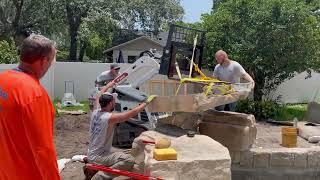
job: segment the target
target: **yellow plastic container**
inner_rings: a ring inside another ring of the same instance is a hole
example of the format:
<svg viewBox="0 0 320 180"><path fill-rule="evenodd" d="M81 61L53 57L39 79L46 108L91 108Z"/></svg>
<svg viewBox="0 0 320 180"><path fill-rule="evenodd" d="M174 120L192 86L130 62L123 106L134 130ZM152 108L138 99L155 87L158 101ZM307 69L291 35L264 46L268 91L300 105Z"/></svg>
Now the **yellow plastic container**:
<svg viewBox="0 0 320 180"><path fill-rule="evenodd" d="M297 136L298 132L297 128L291 127L282 127L282 144L281 144L282 146L290 148L297 147Z"/></svg>
<svg viewBox="0 0 320 180"><path fill-rule="evenodd" d="M166 160L177 160L177 152L172 148L166 148L164 149L154 149L153 154L153 158L159 161Z"/></svg>

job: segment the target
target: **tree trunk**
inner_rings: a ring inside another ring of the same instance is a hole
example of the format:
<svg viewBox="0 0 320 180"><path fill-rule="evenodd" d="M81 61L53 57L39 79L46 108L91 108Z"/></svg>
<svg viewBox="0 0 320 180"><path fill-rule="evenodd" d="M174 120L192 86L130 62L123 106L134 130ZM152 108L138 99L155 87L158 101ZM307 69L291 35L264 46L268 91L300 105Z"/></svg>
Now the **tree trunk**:
<svg viewBox="0 0 320 180"><path fill-rule="evenodd" d="M263 94L262 89L255 87L254 92L254 100L257 101L261 101L263 96Z"/></svg>
<svg viewBox="0 0 320 180"><path fill-rule="evenodd" d="M83 58L85 54L85 51L87 47L88 43L87 42L82 40L80 43L80 46L79 59L80 62L83 62Z"/></svg>
<svg viewBox="0 0 320 180"><path fill-rule="evenodd" d="M75 13L74 14L74 10L70 5L71 2L70 1L66 1L66 10L69 27L70 40L69 57L69 61L77 61L77 39L78 31L80 24L81 23L77 20L79 19Z"/></svg>
<svg viewBox="0 0 320 180"><path fill-rule="evenodd" d="M77 61L77 30L70 27L70 43L69 56L69 60L72 61Z"/></svg>
<svg viewBox="0 0 320 180"><path fill-rule="evenodd" d="M77 41L78 31L80 27L82 17L86 17L90 7L89 4L87 8L85 8L81 13L81 9L79 12L79 9L71 6L70 1L66 1L66 7L67 17L69 25L70 40L69 59L71 61L77 61Z"/></svg>
<svg viewBox="0 0 320 180"><path fill-rule="evenodd" d="M14 32L15 34L19 28L19 24L22 11L23 3L24 5L24 0L13 0L14 5L15 7L16 13L14 19L12 23L12 28Z"/></svg>
<svg viewBox="0 0 320 180"><path fill-rule="evenodd" d="M257 101L261 101L263 97L264 93L263 95L263 90L265 83L264 75L258 72L256 72L254 71L249 74L253 75L255 83L254 94L254 100Z"/></svg>

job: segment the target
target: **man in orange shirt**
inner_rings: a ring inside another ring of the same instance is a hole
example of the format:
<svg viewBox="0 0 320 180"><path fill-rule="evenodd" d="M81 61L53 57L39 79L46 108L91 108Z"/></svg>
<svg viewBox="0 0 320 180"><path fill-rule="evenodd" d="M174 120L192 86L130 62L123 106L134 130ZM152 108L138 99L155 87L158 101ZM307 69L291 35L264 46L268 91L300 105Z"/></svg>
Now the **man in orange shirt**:
<svg viewBox="0 0 320 180"><path fill-rule="evenodd" d="M31 35L23 41L21 48L20 59L20 63L18 67L12 70L6 71L0 74L0 180L19 180L23 179L42 180L56 180L60 179L56 157L56 153L53 141L53 131L54 109L50 99L46 91L40 84L39 79L43 77L51 65L55 60L56 50L53 42L43 36L37 35Z"/></svg>

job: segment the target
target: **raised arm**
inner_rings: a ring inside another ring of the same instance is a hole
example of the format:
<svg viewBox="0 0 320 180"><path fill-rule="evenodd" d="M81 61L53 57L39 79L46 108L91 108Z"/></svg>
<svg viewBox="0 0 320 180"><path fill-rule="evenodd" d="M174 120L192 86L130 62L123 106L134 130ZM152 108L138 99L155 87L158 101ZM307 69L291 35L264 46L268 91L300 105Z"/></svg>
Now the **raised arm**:
<svg viewBox="0 0 320 180"><path fill-rule="evenodd" d="M99 106L99 99L102 94L106 92L107 92L107 90L111 88L116 84L114 83L116 82L112 81L110 82L105 86L100 90L102 91L99 91L95 97L94 96L95 100L93 110L97 109Z"/></svg>
<svg viewBox="0 0 320 180"><path fill-rule="evenodd" d="M131 118L136 116L140 112L157 96L154 95L150 95L146 101L146 102L141 103L140 105L131 110L125 112L119 113L112 113L111 117L110 118L110 123L114 124L117 123L123 122L129 120Z"/></svg>

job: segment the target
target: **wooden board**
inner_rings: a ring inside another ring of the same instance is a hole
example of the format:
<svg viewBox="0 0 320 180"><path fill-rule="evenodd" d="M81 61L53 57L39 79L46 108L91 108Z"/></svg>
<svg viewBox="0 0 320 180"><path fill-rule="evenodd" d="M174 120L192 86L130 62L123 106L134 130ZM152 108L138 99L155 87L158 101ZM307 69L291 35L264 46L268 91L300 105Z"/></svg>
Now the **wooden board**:
<svg viewBox="0 0 320 180"><path fill-rule="evenodd" d="M151 112L196 112L197 108L197 103L195 99L192 95L179 95L177 96L159 96L154 99L148 106L148 110Z"/></svg>
<svg viewBox="0 0 320 180"><path fill-rule="evenodd" d="M203 93L199 94L184 95L172 96L159 96L154 99L148 106L148 110L151 112L198 112L203 111L222 105L227 104L238 101L240 99L246 99L249 93L240 93L236 92L231 94L225 95L213 95L205 96Z"/></svg>

